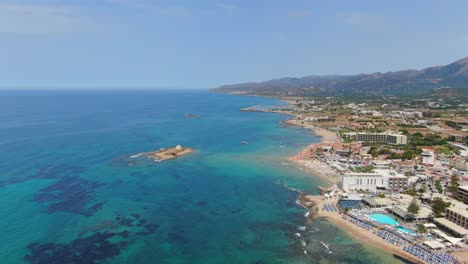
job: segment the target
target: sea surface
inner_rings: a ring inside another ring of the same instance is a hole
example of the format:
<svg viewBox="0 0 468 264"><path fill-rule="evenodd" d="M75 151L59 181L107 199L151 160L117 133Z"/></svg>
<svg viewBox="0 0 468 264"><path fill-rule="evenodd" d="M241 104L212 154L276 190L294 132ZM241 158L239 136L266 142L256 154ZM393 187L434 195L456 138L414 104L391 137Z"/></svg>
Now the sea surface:
<svg viewBox="0 0 468 264"><path fill-rule="evenodd" d="M316 194L322 182L289 164L287 158L320 138L299 127L286 127L281 123L287 116L277 114L239 111L243 107L255 105L277 105L285 102L267 98L226 95L193 91L0 91L0 235L0 263L39 263L43 264L66 263L204 263L400 263L392 255L372 248L366 248L326 221L316 221L303 232L297 229L305 223L304 210L295 204L296 194L284 185ZM196 152L175 160L158 162L142 157L131 158L134 154L179 145L195 148ZM187 118L185 114L194 114L197 118ZM328 251L322 243L330 246Z"/></svg>

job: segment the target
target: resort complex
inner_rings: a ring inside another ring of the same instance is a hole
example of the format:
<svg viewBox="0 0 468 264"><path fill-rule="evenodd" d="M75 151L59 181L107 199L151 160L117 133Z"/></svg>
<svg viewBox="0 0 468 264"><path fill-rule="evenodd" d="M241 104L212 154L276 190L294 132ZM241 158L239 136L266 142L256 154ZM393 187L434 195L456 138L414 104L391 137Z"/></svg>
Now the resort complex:
<svg viewBox="0 0 468 264"><path fill-rule="evenodd" d="M468 105L462 103L454 105L444 104L432 104L431 100L407 102L404 106L399 102L346 102L334 97L320 100L306 99L291 100L294 107L274 111L295 115L285 123L311 128L318 135L322 136L322 141L307 148L290 159L302 168L330 183L330 187L321 187L321 196L302 195L300 201L309 211L308 218L324 217L355 236L415 263L468 263L468 168L467 151L468 121L466 109Z"/></svg>

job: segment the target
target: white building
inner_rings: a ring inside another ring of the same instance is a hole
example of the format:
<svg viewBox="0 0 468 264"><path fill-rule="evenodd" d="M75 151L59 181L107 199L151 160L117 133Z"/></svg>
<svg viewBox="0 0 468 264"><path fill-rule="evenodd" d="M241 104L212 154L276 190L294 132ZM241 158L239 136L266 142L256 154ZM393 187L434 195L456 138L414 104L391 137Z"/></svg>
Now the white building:
<svg viewBox="0 0 468 264"><path fill-rule="evenodd" d="M466 186L458 186L457 194L460 199L465 200L465 199L468 200L468 185Z"/></svg>
<svg viewBox="0 0 468 264"><path fill-rule="evenodd" d="M436 160L436 153L434 148L432 147L423 147L421 156L422 156L422 164L427 165L434 165L434 164Z"/></svg>
<svg viewBox="0 0 468 264"><path fill-rule="evenodd" d="M361 190L374 192L378 190L383 190L398 191L402 190L406 187L409 179L405 176L389 170L375 170L371 173L348 173L343 176L340 184L342 189L346 191Z"/></svg>
<svg viewBox="0 0 468 264"><path fill-rule="evenodd" d="M445 218L438 218L434 219L435 223L442 229L458 237L464 238L468 238L468 205L457 201L451 200L451 206L447 208L445 214Z"/></svg>
<svg viewBox="0 0 468 264"><path fill-rule="evenodd" d="M394 145L406 145L407 143L407 135L397 134L390 131L387 131L383 133L358 133L356 136L357 141L363 142L367 142L384 143Z"/></svg>
<svg viewBox="0 0 468 264"><path fill-rule="evenodd" d="M374 160L373 162L372 160L372 165L373 165L375 169L384 170L390 169L391 162L387 160Z"/></svg>

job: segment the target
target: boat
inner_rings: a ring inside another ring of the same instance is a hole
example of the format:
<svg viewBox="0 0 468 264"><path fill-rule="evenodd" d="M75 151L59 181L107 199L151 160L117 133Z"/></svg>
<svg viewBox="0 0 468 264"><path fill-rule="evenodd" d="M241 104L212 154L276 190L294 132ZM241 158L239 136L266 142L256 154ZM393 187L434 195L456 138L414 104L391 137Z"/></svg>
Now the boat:
<svg viewBox="0 0 468 264"><path fill-rule="evenodd" d="M241 144L245 144L244 145L249 143L246 141L242 141Z"/></svg>
<svg viewBox="0 0 468 264"><path fill-rule="evenodd" d="M319 241L322 246L326 249L328 254L332 254L332 252L329 248L329 246L325 243L321 241Z"/></svg>

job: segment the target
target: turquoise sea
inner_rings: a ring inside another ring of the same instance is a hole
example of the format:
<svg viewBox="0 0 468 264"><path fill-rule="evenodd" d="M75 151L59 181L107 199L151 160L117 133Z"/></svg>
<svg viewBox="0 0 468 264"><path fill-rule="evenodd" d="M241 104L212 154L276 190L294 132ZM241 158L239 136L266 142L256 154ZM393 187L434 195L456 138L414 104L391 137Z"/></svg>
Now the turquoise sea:
<svg viewBox="0 0 468 264"><path fill-rule="evenodd" d="M196 91L5 91L0 94L0 231L2 238L0 245L0 263L66 263L258 263L399 263L398 259L384 252L363 246L326 221L317 221L300 232L297 227L304 225L304 210L295 204L296 194L288 189L283 184L315 194L321 182L289 164L285 158L319 139L308 131L297 127L284 127L280 121L288 117L276 114L241 112L240 108L255 105L276 105L284 102L268 98L235 96ZM157 163L145 158L131 158L134 154L179 144L195 148L196 152L179 159ZM194 114L199 118L186 118L185 114ZM329 245L330 253L321 242Z"/></svg>

